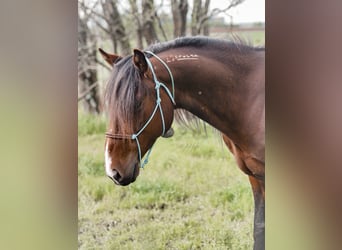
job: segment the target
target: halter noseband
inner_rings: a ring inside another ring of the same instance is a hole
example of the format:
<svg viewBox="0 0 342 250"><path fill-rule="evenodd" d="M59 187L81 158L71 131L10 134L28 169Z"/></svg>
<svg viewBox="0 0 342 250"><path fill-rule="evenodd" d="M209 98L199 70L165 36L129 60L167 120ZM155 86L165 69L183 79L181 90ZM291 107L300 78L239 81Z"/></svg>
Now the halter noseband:
<svg viewBox="0 0 342 250"><path fill-rule="evenodd" d="M151 51L146 51L144 52L153 56L161 62L167 70L169 74L171 80L172 88L172 94L165 84L158 80L156 75L152 64L148 57L145 56L148 66L152 72L153 80L155 84L156 96L156 104L154 109L150 117L138 132L131 135L105 133L107 138L116 139L128 139L135 140L137 144L139 159L140 164L142 169L148 163L148 159L150 155L153 146L149 149L145 158L143 162L142 161L141 149L138 137L150 123L158 109L159 109L161 117L162 125L162 132L161 136L165 134L165 122L162 108L161 104L160 91L160 87L163 87L169 97L174 105L176 105L175 101L174 86L174 80L171 71L165 62L159 57Z"/></svg>

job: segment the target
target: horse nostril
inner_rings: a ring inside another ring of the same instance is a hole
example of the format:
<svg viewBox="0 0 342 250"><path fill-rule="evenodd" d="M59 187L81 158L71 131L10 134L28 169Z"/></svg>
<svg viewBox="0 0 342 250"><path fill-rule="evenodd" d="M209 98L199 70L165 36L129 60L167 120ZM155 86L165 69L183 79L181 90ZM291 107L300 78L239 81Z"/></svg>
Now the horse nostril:
<svg viewBox="0 0 342 250"><path fill-rule="evenodd" d="M116 181L120 181L121 177L121 176L118 171L114 170L113 169L113 174L112 178L116 180Z"/></svg>

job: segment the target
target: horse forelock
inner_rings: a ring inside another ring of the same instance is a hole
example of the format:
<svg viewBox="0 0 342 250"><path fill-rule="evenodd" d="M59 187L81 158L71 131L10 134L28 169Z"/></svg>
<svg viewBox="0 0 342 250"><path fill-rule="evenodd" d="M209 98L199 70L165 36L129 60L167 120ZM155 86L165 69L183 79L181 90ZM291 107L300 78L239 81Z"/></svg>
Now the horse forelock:
<svg viewBox="0 0 342 250"><path fill-rule="evenodd" d="M113 133L122 134L130 134L134 133L134 125L137 120L137 114L141 105L141 101L137 97L137 93L141 93L145 89L138 70L133 64L132 60L132 56L127 56L114 65L112 72L105 91L105 104L108 111L111 129L114 129Z"/></svg>

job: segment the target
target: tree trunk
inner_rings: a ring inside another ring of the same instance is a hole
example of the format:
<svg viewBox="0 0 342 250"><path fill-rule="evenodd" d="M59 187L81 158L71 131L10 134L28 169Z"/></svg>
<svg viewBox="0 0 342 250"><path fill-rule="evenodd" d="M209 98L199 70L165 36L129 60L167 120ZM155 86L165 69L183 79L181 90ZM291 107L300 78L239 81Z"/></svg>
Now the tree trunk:
<svg viewBox="0 0 342 250"><path fill-rule="evenodd" d="M208 36L209 36L209 23L210 19L208 19L203 23L202 27L200 27L202 30L203 35ZM204 6L205 7L201 9L203 10L202 12L202 16L201 14L202 18L209 16L208 15L209 8L210 2L210 0L206 0Z"/></svg>
<svg viewBox="0 0 342 250"><path fill-rule="evenodd" d="M155 17L157 21L158 25L158 26L161 32L164 39L164 41L168 41L168 39L165 31L163 27L162 22L158 15L156 11L155 12Z"/></svg>
<svg viewBox="0 0 342 250"><path fill-rule="evenodd" d="M171 1L171 6L173 19L174 27L174 38L184 36L186 35L186 17L188 10L188 4L187 0L183 0L177 1L179 0L173 0L175 1Z"/></svg>
<svg viewBox="0 0 342 250"><path fill-rule="evenodd" d="M102 2L103 12L106 18L107 24L108 22L108 27L111 32L110 36L112 40L114 51L116 53L127 55L131 53L131 49L129 41L129 38L126 33L125 27L124 27L122 19L117 7L117 1L115 0L105 0ZM120 51L118 51L117 45L119 45Z"/></svg>
<svg viewBox="0 0 342 250"><path fill-rule="evenodd" d="M93 84L97 83L96 57L97 48L96 47L96 43L94 37L91 33L91 31L88 26L86 19L82 19L79 15L78 22L79 37L78 40L78 60L79 82L79 94L81 95L84 93L88 92L82 100L83 104L84 110L89 113L99 114L101 110L100 99L99 94L97 88L93 88L89 91L88 91Z"/></svg>
<svg viewBox="0 0 342 250"><path fill-rule="evenodd" d="M155 16L154 1L152 0L142 0L143 20L143 34L148 45L152 44L158 41L159 41L156 31L155 26Z"/></svg>
<svg viewBox="0 0 342 250"><path fill-rule="evenodd" d="M143 49L143 43L142 24L138 10L137 4L136 0L129 0L129 1L131 8L132 15L134 16L134 20L136 27L136 32L137 46L139 49Z"/></svg>
<svg viewBox="0 0 342 250"><path fill-rule="evenodd" d="M192 34L193 36L201 34L208 36L209 34L209 17L210 17L208 13L209 12L210 0L205 0L203 7L202 5L202 1L200 0L194 0L193 5L191 28Z"/></svg>
<svg viewBox="0 0 342 250"><path fill-rule="evenodd" d="M174 1L171 0L171 7L173 20L174 30L173 34L174 38L179 37L180 35L180 18L179 7L178 9L179 4L178 0L174 0Z"/></svg>
<svg viewBox="0 0 342 250"><path fill-rule="evenodd" d="M188 5L188 1L186 0L181 0L180 3L180 11L181 21L180 36L185 36L186 34L187 21Z"/></svg>
<svg viewBox="0 0 342 250"><path fill-rule="evenodd" d="M193 0L193 7L191 19L191 35L194 36L198 35L200 32L199 25L198 25L200 21L201 14L201 10L202 2L201 0Z"/></svg>

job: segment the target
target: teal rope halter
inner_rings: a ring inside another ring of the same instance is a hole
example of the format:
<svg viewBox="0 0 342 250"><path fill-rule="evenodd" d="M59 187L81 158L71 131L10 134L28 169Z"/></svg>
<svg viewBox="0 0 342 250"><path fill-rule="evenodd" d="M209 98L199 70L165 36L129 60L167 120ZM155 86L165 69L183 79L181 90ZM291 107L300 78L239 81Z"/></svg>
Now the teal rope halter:
<svg viewBox="0 0 342 250"><path fill-rule="evenodd" d="M142 163L142 157L140 143L138 137L144 130L149 124L152 120L158 109L159 109L161 117L162 125L162 135L164 135L166 131L165 130L165 123L164 116L161 104L160 91L161 86L164 89L174 105L176 105L175 101L174 86L174 79L170 69L164 61L154 53L150 51L144 52L153 56L161 62L167 70L169 74L171 80L172 90L172 94L165 84L158 80L156 75L152 64L148 57L145 56L148 66L152 72L153 80L155 84L156 96L156 104L154 110L149 118L138 132L131 135L124 135L107 133L105 134L107 138L118 139L128 139L135 140L137 145L138 151L139 161L142 169L148 162L149 157L151 153L153 146L149 149L145 158Z"/></svg>

